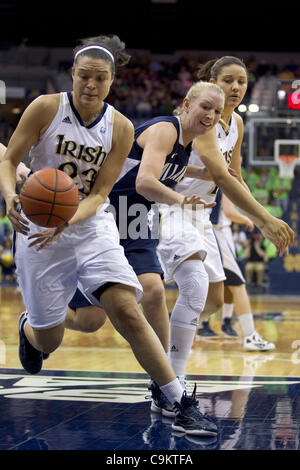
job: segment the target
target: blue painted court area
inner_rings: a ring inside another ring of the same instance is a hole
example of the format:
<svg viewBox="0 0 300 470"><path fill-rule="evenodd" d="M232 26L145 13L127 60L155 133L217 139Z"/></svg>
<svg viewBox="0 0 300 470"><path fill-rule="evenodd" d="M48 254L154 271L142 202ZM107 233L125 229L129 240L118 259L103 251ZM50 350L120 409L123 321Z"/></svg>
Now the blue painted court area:
<svg viewBox="0 0 300 470"><path fill-rule="evenodd" d="M198 438L172 433L171 420L150 412L150 401L147 388L149 382L147 374L135 373L120 373L72 371L44 371L36 376L30 376L22 370L12 369L0 369L0 450L101 450L114 451L137 450L166 450L170 451L203 450L295 450L300 448L299 440L300 436L299 424L300 420L300 378L217 376L201 376L191 375L187 377L190 384L197 383L197 392L201 411L215 417L220 430L218 438Z"/></svg>

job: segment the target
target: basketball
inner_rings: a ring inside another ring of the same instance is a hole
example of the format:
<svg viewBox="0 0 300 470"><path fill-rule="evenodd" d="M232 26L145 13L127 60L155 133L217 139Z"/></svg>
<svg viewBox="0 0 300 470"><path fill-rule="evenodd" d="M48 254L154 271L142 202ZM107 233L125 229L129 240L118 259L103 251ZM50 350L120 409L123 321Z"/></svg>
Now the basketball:
<svg viewBox="0 0 300 470"><path fill-rule="evenodd" d="M52 168L46 168L33 173L23 185L20 192L20 200L22 209L29 220L42 227L57 227L69 221L76 212L79 203L78 190L76 185L69 175L62 171Z"/></svg>

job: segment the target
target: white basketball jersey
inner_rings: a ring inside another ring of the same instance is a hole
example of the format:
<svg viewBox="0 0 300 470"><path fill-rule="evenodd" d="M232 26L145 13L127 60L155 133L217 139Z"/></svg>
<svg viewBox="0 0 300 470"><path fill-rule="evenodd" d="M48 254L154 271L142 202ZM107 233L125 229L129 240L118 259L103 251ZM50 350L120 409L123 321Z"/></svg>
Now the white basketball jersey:
<svg viewBox="0 0 300 470"><path fill-rule="evenodd" d="M214 201L218 188L214 182L200 179L185 177L183 181L176 186L176 191L177 191L185 195L195 195L200 196L208 203ZM223 127L219 122L216 126L217 139L220 149L226 161L229 166L232 156L238 137L238 129L235 117L232 115L228 132L226 132ZM200 157L195 148L193 148L190 157L189 164L205 167ZM206 219L205 223L208 222L209 216L211 209L206 209Z"/></svg>
<svg viewBox="0 0 300 470"><path fill-rule="evenodd" d="M31 170L34 172L44 168L56 168L66 172L69 176L73 178L78 187L80 198L86 197L89 193L96 178L99 170L111 149L112 145L113 125L114 109L110 104L105 103L102 111L92 124L85 126L73 103L71 92L64 92L60 94L60 105L56 114L51 124L36 144L32 146L29 153Z"/></svg>
<svg viewBox="0 0 300 470"><path fill-rule="evenodd" d="M232 223L232 221L227 217L222 209L220 211L219 220L218 224L213 226L216 229L220 229L226 227L230 227Z"/></svg>

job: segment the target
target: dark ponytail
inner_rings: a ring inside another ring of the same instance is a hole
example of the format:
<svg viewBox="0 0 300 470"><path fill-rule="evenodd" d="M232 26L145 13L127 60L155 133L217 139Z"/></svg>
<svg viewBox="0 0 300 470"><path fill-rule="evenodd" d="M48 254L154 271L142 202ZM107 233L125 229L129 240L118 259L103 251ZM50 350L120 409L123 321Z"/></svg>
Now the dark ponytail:
<svg viewBox="0 0 300 470"><path fill-rule="evenodd" d="M200 65L197 70L196 75L197 80L205 81L209 81L211 77L211 70L213 66L218 59L212 59L205 63Z"/></svg>
<svg viewBox="0 0 300 470"><path fill-rule="evenodd" d="M205 63L200 65L197 70L196 75L197 79L200 80L208 81L212 78L216 81L223 67L228 66L235 64L243 68L247 72L246 66L242 60L236 57L232 56L224 56L224 57L213 59Z"/></svg>

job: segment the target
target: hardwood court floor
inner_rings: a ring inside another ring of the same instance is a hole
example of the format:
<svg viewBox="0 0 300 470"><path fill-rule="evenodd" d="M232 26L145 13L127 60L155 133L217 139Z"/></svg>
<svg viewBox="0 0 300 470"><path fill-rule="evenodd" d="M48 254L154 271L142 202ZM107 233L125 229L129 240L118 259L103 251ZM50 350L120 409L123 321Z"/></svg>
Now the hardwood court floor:
<svg viewBox="0 0 300 470"><path fill-rule="evenodd" d="M239 339L227 339L223 337L220 328L220 314L213 315L210 324L215 333L219 333L219 338L212 340L201 340L196 336L187 367L187 373L194 374L241 375L247 375L248 368L262 375L286 377L300 377L300 297L276 297L259 296L251 298L256 329L264 338L276 344L276 350L269 352L246 352L243 348L240 324L236 318L233 324L234 328L239 334ZM98 332L86 334L74 331L66 330L64 339L60 348L52 354L48 360L44 362L44 368L49 369L134 372L144 372L134 357L128 344L114 329L108 319L105 324ZM17 323L20 312L24 309L20 292L14 287L0 287L0 366L10 368L20 368L17 351L18 339ZM170 311L174 304L177 294L177 290L166 290L168 303Z"/></svg>
<svg viewBox="0 0 300 470"><path fill-rule="evenodd" d="M113 329L108 321L102 329L93 334L83 334L67 330L61 347L46 360L40 373L32 377L22 369L18 357L18 317L24 306L20 294L15 287L0 287L0 450L101 450L100 459L106 464L121 451L148 451L153 459L159 458L158 450L168 450L173 456L178 452L192 457L194 463L202 463L200 450L300 450L300 317L299 310L300 298L266 297L252 298L256 328L263 337L277 344L274 351L265 353L245 352L241 340L227 340L220 336L217 340L195 340L187 368L188 387L196 383L200 410L211 415L218 425L218 436L202 438L175 433L171 428L172 420L150 412L149 378L136 361L127 343ZM170 311L177 296L176 290L166 290ZM220 319L218 314L211 320L211 326L216 332L220 332ZM235 321L234 328L241 334L240 324ZM143 454L143 463L149 461L149 454ZM156 464L163 463L157 459Z"/></svg>

